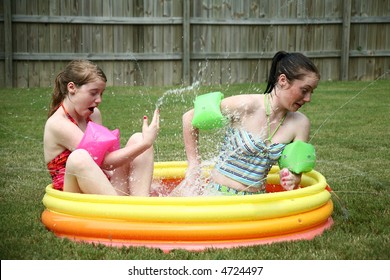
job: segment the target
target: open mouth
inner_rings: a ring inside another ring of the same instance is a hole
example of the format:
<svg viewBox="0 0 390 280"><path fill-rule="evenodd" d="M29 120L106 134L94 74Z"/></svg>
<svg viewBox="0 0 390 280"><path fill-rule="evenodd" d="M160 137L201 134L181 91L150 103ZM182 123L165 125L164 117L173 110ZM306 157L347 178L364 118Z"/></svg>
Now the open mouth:
<svg viewBox="0 0 390 280"><path fill-rule="evenodd" d="M89 107L88 110L91 110L89 111L93 112L95 107Z"/></svg>

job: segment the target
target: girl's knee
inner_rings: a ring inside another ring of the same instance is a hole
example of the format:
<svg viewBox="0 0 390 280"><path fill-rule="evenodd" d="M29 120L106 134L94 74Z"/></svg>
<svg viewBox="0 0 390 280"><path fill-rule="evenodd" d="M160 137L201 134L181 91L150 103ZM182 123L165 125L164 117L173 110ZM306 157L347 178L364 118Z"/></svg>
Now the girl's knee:
<svg viewBox="0 0 390 280"><path fill-rule="evenodd" d="M141 142L142 142L143 138L142 137L142 133L137 132L139 133L134 133L129 139L127 143L127 145L130 145L135 144Z"/></svg>
<svg viewBox="0 0 390 280"><path fill-rule="evenodd" d="M92 158L88 152L86 150L82 149L77 149L70 154L66 164L67 168L77 168L78 170L86 168L91 168L91 165L95 163L94 162Z"/></svg>

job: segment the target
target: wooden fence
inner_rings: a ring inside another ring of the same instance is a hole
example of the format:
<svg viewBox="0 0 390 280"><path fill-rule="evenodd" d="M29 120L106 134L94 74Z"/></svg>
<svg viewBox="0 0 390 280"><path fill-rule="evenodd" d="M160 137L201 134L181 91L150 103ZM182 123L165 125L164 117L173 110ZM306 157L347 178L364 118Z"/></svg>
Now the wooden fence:
<svg viewBox="0 0 390 280"><path fill-rule="evenodd" d="M22 0L0 0L0 87L44 87L51 86L56 75L69 60L83 58L92 60L102 67L108 78L108 85L174 85L189 84L196 81L206 84L257 83L266 81L272 55L279 50L303 52L318 65L323 80L371 80L379 78L389 78L390 58L390 0L223 0Z"/></svg>

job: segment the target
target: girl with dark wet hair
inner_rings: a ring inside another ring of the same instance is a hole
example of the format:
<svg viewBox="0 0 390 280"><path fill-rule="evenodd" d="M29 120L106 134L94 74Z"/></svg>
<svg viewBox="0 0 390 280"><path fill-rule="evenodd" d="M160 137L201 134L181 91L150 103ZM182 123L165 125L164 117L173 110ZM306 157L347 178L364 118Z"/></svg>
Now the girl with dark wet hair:
<svg viewBox="0 0 390 280"><path fill-rule="evenodd" d="M307 142L309 138L310 126L309 119L302 113L298 111L305 103L310 102L313 92L317 86L320 76L316 67L309 58L300 53L288 53L280 50L273 58L265 94L245 94L233 96L222 99L220 109L223 116L228 119L228 126L224 142L216 163L205 186L205 190L212 190L225 195L244 195L260 193L264 191L267 174L271 168L278 160L286 144L299 140ZM188 169L186 175L186 179L183 184L189 187L199 180L201 159L198 147L199 129L191 125L194 117L194 108L183 114L183 131L185 147L188 161ZM281 185L287 190L294 189L300 182L302 174L296 174L286 169L281 169Z"/></svg>

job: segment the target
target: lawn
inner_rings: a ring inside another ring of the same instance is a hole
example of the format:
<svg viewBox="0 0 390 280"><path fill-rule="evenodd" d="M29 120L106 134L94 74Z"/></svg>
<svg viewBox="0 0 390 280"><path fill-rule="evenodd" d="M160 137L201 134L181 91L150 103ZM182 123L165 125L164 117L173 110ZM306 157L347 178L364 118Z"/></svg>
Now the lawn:
<svg viewBox="0 0 390 280"><path fill-rule="evenodd" d="M231 249L219 249L194 252L175 250L167 254L159 250L139 247L116 248L77 243L56 237L44 227L39 217L44 209L42 200L46 186L51 182L43 160L42 143L43 133L51 92L50 88L0 89L0 145L1 149L0 209L1 223L0 256L2 260L24 259L29 260L67 259L82 260L180 260L184 259L195 260L258 260L390 260L390 109L390 80L378 80L373 82L321 82L312 99L302 110L310 119L312 124L311 143L316 147L317 155L316 170L323 174L339 199L334 198L335 208L333 215L334 223L332 228L313 240L280 243ZM120 129L122 145L133 132L140 131L143 115L151 116L156 104L160 104L161 118L161 131L155 147L157 161L186 160L181 133L181 115L190 108L196 95L212 91L221 91L226 95L263 92L265 85L243 84L208 87L196 85L187 88L159 87L110 87L106 89L101 106L105 127ZM220 133L207 132L202 135L200 142L204 158L210 157L215 153Z"/></svg>

